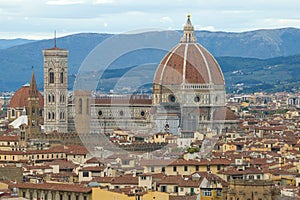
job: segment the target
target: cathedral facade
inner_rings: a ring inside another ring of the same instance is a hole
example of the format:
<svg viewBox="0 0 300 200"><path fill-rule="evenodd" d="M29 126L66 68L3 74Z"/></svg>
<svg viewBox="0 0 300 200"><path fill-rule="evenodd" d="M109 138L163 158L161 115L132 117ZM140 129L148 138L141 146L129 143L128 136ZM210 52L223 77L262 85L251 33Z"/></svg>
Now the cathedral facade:
<svg viewBox="0 0 300 200"><path fill-rule="evenodd" d="M118 129L141 133L151 133L164 132L167 126L167 131L176 134L182 134L183 137L193 137L194 132L200 131L205 132L214 130L218 132L222 129L222 125L225 119L225 86L224 77L220 67L214 58L204 47L197 43L196 37L194 35L194 28L191 22L190 15L188 15L183 35L179 43L168 52L157 67L155 75L153 79L153 91L152 95L102 95L95 97L90 97L91 101L89 103L84 103L86 98L81 95L74 95L74 106L76 109L69 107L70 115L69 114L70 122L74 125L69 127L71 131L82 130L89 130L95 133L104 132L111 132ZM89 118L90 123L83 119L86 114L80 111L90 106ZM74 93L82 94L82 92L75 91Z"/></svg>
<svg viewBox="0 0 300 200"><path fill-rule="evenodd" d="M33 108L38 106L43 107L43 116L44 132L73 133L108 133L117 130L126 130L139 133L155 133L167 131L171 133L181 135L183 137L193 137L193 132L203 132L215 130L217 131L221 130L226 116L225 103L225 86L224 77L220 67L212 55L202 46L198 43L194 34L194 28L191 22L190 15L188 15L181 40L165 56L157 67L153 80L153 90L152 95L118 95L102 94L99 96L92 95L92 91L74 91L70 98L68 94L68 50L58 48L55 43L54 48L43 50L44 62L44 100L38 92L31 92L27 100L30 98L30 104L26 103L27 108L34 112ZM11 118L21 114L17 114L12 110L8 114ZM36 124L36 119L33 117L30 118L32 124ZM31 82L32 87L37 87Z"/></svg>

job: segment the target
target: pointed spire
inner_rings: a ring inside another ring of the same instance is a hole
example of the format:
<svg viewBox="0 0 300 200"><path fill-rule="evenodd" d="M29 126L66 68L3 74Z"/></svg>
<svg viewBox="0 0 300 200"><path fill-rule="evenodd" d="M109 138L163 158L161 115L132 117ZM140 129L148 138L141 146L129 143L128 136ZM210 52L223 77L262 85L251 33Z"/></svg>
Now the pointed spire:
<svg viewBox="0 0 300 200"><path fill-rule="evenodd" d="M32 75L30 83L29 94L30 97L38 97L38 92L35 76L33 66L32 67Z"/></svg>
<svg viewBox="0 0 300 200"><path fill-rule="evenodd" d="M196 42L196 37L194 35L194 28L191 22L190 18L191 16L189 12L187 15L187 21L185 25L184 26L184 33L182 38L181 39L181 43L196 43L197 41Z"/></svg>

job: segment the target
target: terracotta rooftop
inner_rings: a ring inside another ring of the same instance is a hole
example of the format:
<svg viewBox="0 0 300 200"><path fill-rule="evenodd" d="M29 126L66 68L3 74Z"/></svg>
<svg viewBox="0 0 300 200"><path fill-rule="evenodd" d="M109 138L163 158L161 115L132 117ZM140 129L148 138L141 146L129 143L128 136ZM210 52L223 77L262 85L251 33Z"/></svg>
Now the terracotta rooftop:
<svg viewBox="0 0 300 200"><path fill-rule="evenodd" d="M142 195L146 193L143 189L144 188L135 186L133 187L128 187L115 189L111 189L108 191L119 193L126 194L128 196L133 196L137 194Z"/></svg>
<svg viewBox="0 0 300 200"><path fill-rule="evenodd" d="M15 136L0 136L0 141L15 142L16 142L20 139L19 138L16 134Z"/></svg>
<svg viewBox="0 0 300 200"><path fill-rule="evenodd" d="M10 107L13 108L20 108L27 107L28 105L28 100L30 88L28 85L26 85L17 90L16 92L12 97L11 101L10 102ZM39 91L38 95L39 97L39 103L40 107L43 107L44 105L44 100L42 95Z"/></svg>
<svg viewBox="0 0 300 200"><path fill-rule="evenodd" d="M152 160L141 160L140 163L141 166L165 166L170 164L172 162L169 160L164 160L154 159Z"/></svg>
<svg viewBox="0 0 300 200"><path fill-rule="evenodd" d="M58 165L60 170L73 169L74 169L79 165L74 164L72 161L60 160L55 160L51 162L46 163L51 166L52 165Z"/></svg>
<svg viewBox="0 0 300 200"><path fill-rule="evenodd" d="M96 171L102 171L106 168L103 166L87 166L89 167L85 167L79 170L80 171L93 171L91 172Z"/></svg>
<svg viewBox="0 0 300 200"><path fill-rule="evenodd" d="M115 177L94 177L92 181L100 183L111 183L114 178Z"/></svg>
<svg viewBox="0 0 300 200"><path fill-rule="evenodd" d="M100 158L94 157L91 158L85 162L88 164L103 164L100 162Z"/></svg>
<svg viewBox="0 0 300 200"><path fill-rule="evenodd" d="M78 145L69 145L65 147L67 151L67 154L74 155L72 154L77 155L84 155L89 153L89 152L86 147Z"/></svg>
<svg viewBox="0 0 300 200"><path fill-rule="evenodd" d="M52 167L45 165L39 165L37 166L28 166L24 167L25 169L30 170L46 169L52 169Z"/></svg>
<svg viewBox="0 0 300 200"><path fill-rule="evenodd" d="M262 170L259 169L254 167L251 167L245 170L246 175L247 174L263 174Z"/></svg>
<svg viewBox="0 0 300 200"><path fill-rule="evenodd" d="M130 173L129 175L125 175L117 177L114 178L111 182L111 184L118 185L138 185L138 176L132 176Z"/></svg>
<svg viewBox="0 0 300 200"><path fill-rule="evenodd" d="M184 196L184 199L185 200L197 200L198 199L197 195L193 195L195 196ZM169 200L182 200L183 198L182 196L174 196L170 195L169 198Z"/></svg>
<svg viewBox="0 0 300 200"><path fill-rule="evenodd" d="M55 46L53 48L45 49L46 50L64 50L66 49L59 48Z"/></svg>
<svg viewBox="0 0 300 200"><path fill-rule="evenodd" d="M19 183L21 184L17 184L13 185L13 187L25 189L37 189L44 190L59 191L74 192L87 193L91 193L92 189L93 188L86 187L82 185L76 184L70 184L52 183L41 183L37 184L29 183Z"/></svg>
<svg viewBox="0 0 300 200"><path fill-rule="evenodd" d="M233 168L227 168L222 170L221 169L218 173L218 174L233 175L242 175L247 174L243 171L238 171L237 169Z"/></svg>
<svg viewBox="0 0 300 200"><path fill-rule="evenodd" d="M69 146L56 146L49 149L37 150L18 151L0 151L0 154L15 155L20 155L41 154L60 153L64 153L68 155L84 155L88 153L88 150L84 147L82 146L73 145Z"/></svg>
<svg viewBox="0 0 300 200"><path fill-rule="evenodd" d="M158 183L163 184L172 184L176 185L180 183L179 182L182 180L182 176L180 175L171 175L167 176L164 176L160 182Z"/></svg>
<svg viewBox="0 0 300 200"><path fill-rule="evenodd" d="M267 164L267 160L269 159L266 158L252 158L250 161L251 164L254 165L262 165Z"/></svg>

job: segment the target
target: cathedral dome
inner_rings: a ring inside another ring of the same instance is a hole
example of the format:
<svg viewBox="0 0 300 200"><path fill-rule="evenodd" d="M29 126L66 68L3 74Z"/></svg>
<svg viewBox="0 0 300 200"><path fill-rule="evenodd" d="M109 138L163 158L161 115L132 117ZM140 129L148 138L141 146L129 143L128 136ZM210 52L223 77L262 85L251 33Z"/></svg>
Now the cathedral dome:
<svg viewBox="0 0 300 200"><path fill-rule="evenodd" d="M169 126L169 131L175 134L179 133L179 127L181 133L192 133L200 130L204 131L213 124L214 116L214 110L224 107L226 98L225 93L225 83L223 74L219 65L212 55L202 46L198 44L194 32L194 28L188 14L186 23L184 26L184 33L179 43L169 51L158 66L154 77L153 86L153 96L152 103L155 108L154 118L156 121L156 130L161 131L167 122ZM221 110L218 114L218 123L222 123L225 116L225 110ZM183 137L193 137L191 135ZM218 126L214 124L214 128ZM221 130L221 128L216 129Z"/></svg>
<svg viewBox="0 0 300 200"><path fill-rule="evenodd" d="M10 103L10 108L20 108L27 107L28 105L28 100L30 88L29 84L22 86L12 97ZM39 99L40 108L41 107L43 107L44 103L43 97L42 96L40 92L38 93Z"/></svg>
<svg viewBox="0 0 300 200"><path fill-rule="evenodd" d="M197 84L205 84L224 85L224 77L221 70L219 65L212 55L202 46L196 42L196 38L194 35L194 29L191 23L189 14L188 16L187 22L184 27L184 34L179 44L174 47L162 60L157 69L154 78L154 84L165 85Z"/></svg>

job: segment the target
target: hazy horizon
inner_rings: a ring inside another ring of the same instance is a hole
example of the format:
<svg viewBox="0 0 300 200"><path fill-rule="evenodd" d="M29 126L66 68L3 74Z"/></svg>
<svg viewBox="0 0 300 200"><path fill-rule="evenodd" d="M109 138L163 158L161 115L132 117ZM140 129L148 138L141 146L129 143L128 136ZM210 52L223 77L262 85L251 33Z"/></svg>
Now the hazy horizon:
<svg viewBox="0 0 300 200"><path fill-rule="evenodd" d="M296 27L279 27L277 28L267 28L255 29L243 31L233 31L215 30L194 30L197 31L206 31L214 33L222 32L227 33L232 33L236 34L250 32L254 31L267 30L271 30L286 29L290 29L288 28L295 29L300 29L300 28ZM73 33L69 33L61 35L60 33L56 33L56 37L59 38L60 38L72 35L81 34L106 34L110 35L119 34L127 34L127 32L75 32ZM34 40L32 41L37 40L35 41L53 39L54 37L54 31L46 37L37 38L33 38L29 37L30 38L22 37L16 37L0 38L2 40L12 40L19 39ZM180 30L169 30L172 31L182 31ZM170 31L168 30L160 30L163 31ZM142 30L138 30L136 31L140 31Z"/></svg>
<svg viewBox="0 0 300 200"><path fill-rule="evenodd" d="M242 32L261 29L270 29L290 27L300 28L300 15L298 11L298 0L292 0L283 1L279 0L268 0L264 1L256 0L245 2L235 0L221 1L214 0L210 1L196 0L187 1L181 0L152 1L148 0L139 1L137 0L42 0L38 1L30 0L2 0L0 3L0 20L2 27L0 33L0 38L7 39L17 38L36 39L46 39L53 38L53 33L56 29L59 37L76 33L121 33L136 30L151 28L155 28L167 30L181 30L186 20L187 13L190 12L192 22L196 30L220 31L229 32Z"/></svg>

